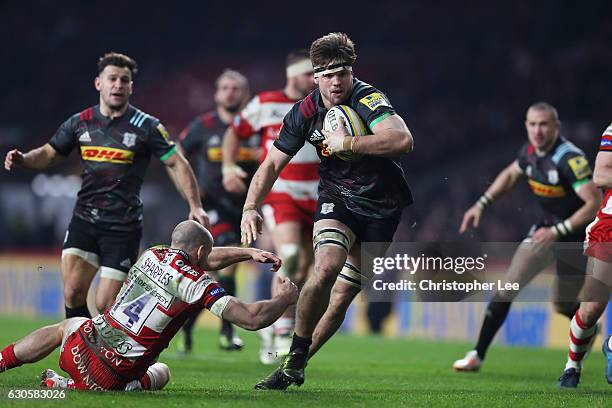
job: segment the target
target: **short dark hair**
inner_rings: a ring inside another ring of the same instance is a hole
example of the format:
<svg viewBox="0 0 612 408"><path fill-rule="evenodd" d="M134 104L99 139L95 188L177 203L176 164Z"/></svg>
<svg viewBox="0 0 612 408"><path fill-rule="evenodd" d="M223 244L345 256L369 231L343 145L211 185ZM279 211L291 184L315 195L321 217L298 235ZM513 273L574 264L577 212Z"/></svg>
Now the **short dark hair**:
<svg viewBox="0 0 612 408"><path fill-rule="evenodd" d="M287 55L286 62L286 67L287 67L297 62L299 62L306 59L310 59L310 55L309 50L305 49L296 49L298 50L294 50Z"/></svg>
<svg viewBox="0 0 612 408"><path fill-rule="evenodd" d="M99 58L97 66L98 70L98 76L105 68L105 67L110 65L129 69L133 78L137 74L138 70L138 66L135 60L128 56L127 55L115 52L110 52L105 54Z"/></svg>
<svg viewBox="0 0 612 408"><path fill-rule="evenodd" d="M345 63L352 65L355 61L357 57L353 41L345 33L336 32L330 33L314 41L311 46L310 51L310 58L313 64L313 66L318 67L327 65L331 62L336 61Z"/></svg>
<svg viewBox="0 0 612 408"><path fill-rule="evenodd" d="M541 101L536 103L535 103L530 106L527 111L528 112L531 110L548 111L552 114L553 118L557 121L559 121L559 115L557 110L554 106L547 102Z"/></svg>

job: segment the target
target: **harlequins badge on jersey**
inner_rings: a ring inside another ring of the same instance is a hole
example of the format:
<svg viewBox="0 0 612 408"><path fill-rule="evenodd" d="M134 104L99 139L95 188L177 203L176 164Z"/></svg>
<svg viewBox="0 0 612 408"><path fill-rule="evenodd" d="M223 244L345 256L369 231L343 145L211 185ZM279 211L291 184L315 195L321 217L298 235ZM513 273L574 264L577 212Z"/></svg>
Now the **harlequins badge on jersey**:
<svg viewBox="0 0 612 408"><path fill-rule="evenodd" d="M548 173L548 181L552 184L557 184L559 181L559 175L557 170L549 170Z"/></svg>
<svg viewBox="0 0 612 408"><path fill-rule="evenodd" d="M123 139L122 144L129 148L134 146L136 144L137 134L127 132L123 134Z"/></svg>

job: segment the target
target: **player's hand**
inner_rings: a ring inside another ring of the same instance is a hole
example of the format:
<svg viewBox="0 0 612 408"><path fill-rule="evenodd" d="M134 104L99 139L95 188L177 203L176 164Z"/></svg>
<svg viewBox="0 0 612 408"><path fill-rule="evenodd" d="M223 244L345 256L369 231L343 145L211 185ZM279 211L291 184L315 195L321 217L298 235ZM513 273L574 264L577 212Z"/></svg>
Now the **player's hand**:
<svg viewBox="0 0 612 408"><path fill-rule="evenodd" d="M10 171L11 171L14 166L20 166L23 164L24 160L24 154L20 151L16 149L13 149L6 154L4 165L5 170Z"/></svg>
<svg viewBox="0 0 612 408"><path fill-rule="evenodd" d="M544 245L553 243L558 240L558 235L555 233L553 228L549 227L539 227L535 232L531 238L533 242Z"/></svg>
<svg viewBox="0 0 612 408"><path fill-rule="evenodd" d="M258 234L262 233L263 222L262 218L256 210L248 210L243 213L241 223L241 243L244 245L251 245L256 239Z"/></svg>
<svg viewBox="0 0 612 408"><path fill-rule="evenodd" d="M223 186L225 190L231 193L243 193L247 191L247 187L244 180L248 175L242 168L237 165L227 165L222 167L222 180Z"/></svg>
<svg viewBox="0 0 612 408"><path fill-rule="evenodd" d="M255 261L259 263L269 263L273 264L271 268L271 272L276 272L280 269L282 262L280 258L276 254L266 251L258 249L253 248L252 251L253 251L252 258Z"/></svg>
<svg viewBox="0 0 612 408"><path fill-rule="evenodd" d="M475 228L479 228L480 221L483 211L478 205L474 205L465 212L459 231L460 234L463 234L471 225Z"/></svg>
<svg viewBox="0 0 612 408"><path fill-rule="evenodd" d="M323 134L325 138L322 143L328 150L331 154L340 152L345 151L344 142L346 136L350 137L347 133L345 127L345 122L343 117L341 116L338 121L338 128L334 131L328 131L322 130L322 134Z"/></svg>
<svg viewBox="0 0 612 408"><path fill-rule="evenodd" d="M195 207L190 210L189 214L189 218L190 220L194 220L203 225L206 229L210 229L210 224L209 217L206 211L201 207Z"/></svg>
<svg viewBox="0 0 612 408"><path fill-rule="evenodd" d="M286 278L282 280L282 283L278 287L278 291L276 296L281 297L286 299L289 305L295 304L297 302L299 295L297 286L288 278Z"/></svg>

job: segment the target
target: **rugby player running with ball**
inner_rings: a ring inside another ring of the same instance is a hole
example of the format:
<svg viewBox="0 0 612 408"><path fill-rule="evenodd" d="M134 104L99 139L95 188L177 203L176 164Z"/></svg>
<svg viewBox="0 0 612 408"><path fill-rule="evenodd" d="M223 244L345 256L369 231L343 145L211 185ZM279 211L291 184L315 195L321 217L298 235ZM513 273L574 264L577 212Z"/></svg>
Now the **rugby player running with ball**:
<svg viewBox="0 0 612 408"><path fill-rule="evenodd" d="M338 328L351 301L361 289L361 281L370 275L369 271L361 271L361 242L390 242L398 225L403 208L412 203L412 196L399 161L399 156L412 151L413 141L412 136L402 118L397 114L384 94L353 76L352 67L356 59L354 44L345 33L330 33L313 42L310 52L318 88L296 104L285 117L280 133L252 180L245 203L241 225L242 244L251 244L262 230L262 217L255 211L269 191L283 168L307 141L315 146L321 160L319 171L320 176L319 193L313 236L315 271L307 278L297 305L296 323L290 351L278 369L256 385L256 389L285 389L292 384L301 385L304 381L304 371L307 361ZM346 104L356 111L368 126L372 134L353 140L342 125L332 132L322 131L323 120L330 107ZM367 155L362 159L344 161L336 153Z"/></svg>

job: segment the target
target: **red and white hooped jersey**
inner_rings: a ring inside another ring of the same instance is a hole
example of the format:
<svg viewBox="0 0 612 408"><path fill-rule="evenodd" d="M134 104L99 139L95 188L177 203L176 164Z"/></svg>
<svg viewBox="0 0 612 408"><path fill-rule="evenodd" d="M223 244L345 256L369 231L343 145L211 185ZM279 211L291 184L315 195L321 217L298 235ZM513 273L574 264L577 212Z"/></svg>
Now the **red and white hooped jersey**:
<svg viewBox="0 0 612 408"><path fill-rule="evenodd" d="M248 138L254 133L259 133L262 138L262 161L278 136L284 116L288 113L296 102L286 96L282 90L262 92L253 98L236 118L232 126L239 138ZM271 203L277 198L282 199L288 196L294 200L317 200L319 175L318 170L320 160L317 154L315 147L307 142L302 149L294 156L280 174L271 191L264 202Z"/></svg>
<svg viewBox="0 0 612 408"><path fill-rule="evenodd" d="M128 379L140 379L165 348L190 315L201 309L208 308L214 314L220 317L225 307L231 298L210 276L199 267L190 263L186 252L165 247L154 247L144 252L129 272L128 277L114 303L105 313L92 319L94 330L81 330L84 341L99 359L103 363L121 378Z"/></svg>
<svg viewBox="0 0 612 408"><path fill-rule="evenodd" d="M612 189L606 189L604 195L603 201L601 206L597 214L597 219L601 220L612 221ZM599 149L600 153L604 151L612 153L612 122L606 129L602 135Z"/></svg>

